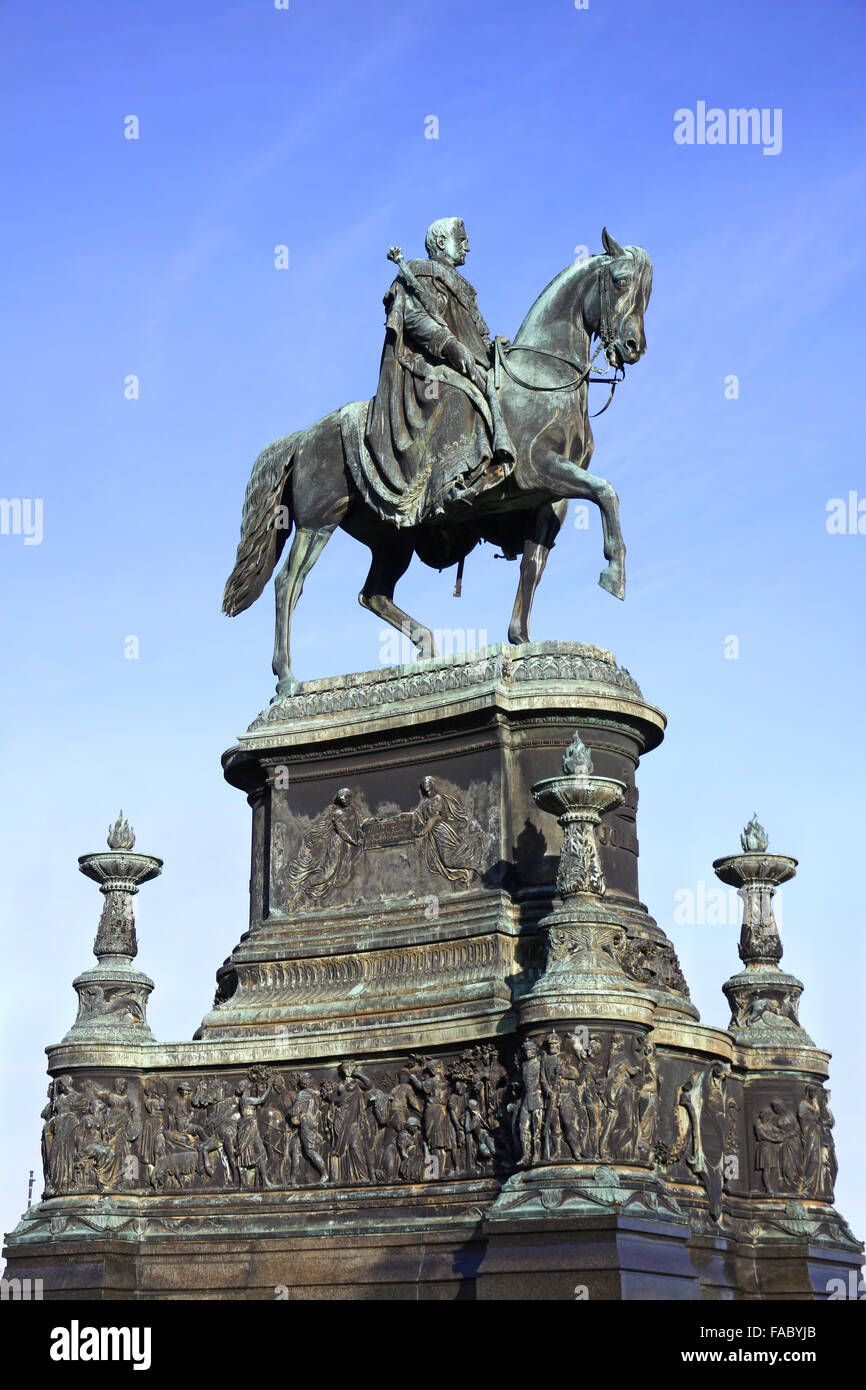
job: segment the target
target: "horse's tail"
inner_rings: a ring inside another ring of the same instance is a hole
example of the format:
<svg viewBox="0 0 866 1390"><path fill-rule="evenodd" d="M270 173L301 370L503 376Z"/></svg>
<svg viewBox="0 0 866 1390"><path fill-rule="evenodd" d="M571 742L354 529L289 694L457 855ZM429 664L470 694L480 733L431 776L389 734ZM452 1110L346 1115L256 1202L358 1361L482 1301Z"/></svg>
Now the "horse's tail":
<svg viewBox="0 0 866 1390"><path fill-rule="evenodd" d="M255 461L246 492L242 516L241 535L234 568L226 584L222 607L226 615L233 616L245 610L259 597L275 568L292 525L291 512L282 504L295 452L303 432L299 431L280 438L261 452Z"/></svg>

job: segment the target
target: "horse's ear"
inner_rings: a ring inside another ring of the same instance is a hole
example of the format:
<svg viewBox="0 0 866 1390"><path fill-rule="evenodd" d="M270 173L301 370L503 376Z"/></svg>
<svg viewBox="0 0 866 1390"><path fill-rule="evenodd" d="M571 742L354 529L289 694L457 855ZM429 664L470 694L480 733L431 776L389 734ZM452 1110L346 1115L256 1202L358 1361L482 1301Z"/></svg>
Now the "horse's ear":
<svg viewBox="0 0 866 1390"><path fill-rule="evenodd" d="M602 243L605 251L612 256L620 256L625 254L623 249L615 239L611 237L605 226L602 231Z"/></svg>

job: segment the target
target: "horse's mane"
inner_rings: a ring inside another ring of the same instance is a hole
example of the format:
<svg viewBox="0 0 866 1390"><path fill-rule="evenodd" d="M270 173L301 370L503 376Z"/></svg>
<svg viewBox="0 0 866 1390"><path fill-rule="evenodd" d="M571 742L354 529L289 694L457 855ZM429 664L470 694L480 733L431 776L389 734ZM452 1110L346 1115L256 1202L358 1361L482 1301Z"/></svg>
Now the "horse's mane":
<svg viewBox="0 0 866 1390"><path fill-rule="evenodd" d="M526 314L513 340L517 342L526 325L531 321L536 311L553 291L559 288L562 282L570 277L585 273L598 257L594 256L584 261L570 263L554 276L536 297Z"/></svg>

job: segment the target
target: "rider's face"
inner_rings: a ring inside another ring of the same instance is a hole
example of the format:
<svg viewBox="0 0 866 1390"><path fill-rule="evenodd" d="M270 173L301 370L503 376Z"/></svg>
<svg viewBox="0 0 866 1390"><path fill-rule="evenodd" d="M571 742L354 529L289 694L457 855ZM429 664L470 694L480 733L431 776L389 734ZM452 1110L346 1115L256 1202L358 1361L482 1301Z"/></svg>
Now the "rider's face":
<svg viewBox="0 0 866 1390"><path fill-rule="evenodd" d="M470 250L469 240L464 225L460 222L456 222L450 229L442 251L454 265L463 265Z"/></svg>

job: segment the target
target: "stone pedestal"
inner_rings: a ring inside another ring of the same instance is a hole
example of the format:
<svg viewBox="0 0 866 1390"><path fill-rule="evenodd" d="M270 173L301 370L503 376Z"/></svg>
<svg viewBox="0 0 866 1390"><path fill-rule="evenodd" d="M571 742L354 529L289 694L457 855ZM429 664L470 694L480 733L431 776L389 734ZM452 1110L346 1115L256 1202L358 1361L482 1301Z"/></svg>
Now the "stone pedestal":
<svg viewBox="0 0 866 1390"><path fill-rule="evenodd" d="M566 643L543 643L519 648L493 647L481 654L305 685L303 694L271 705L223 759L227 779L247 793L253 811L250 929L218 972L217 1002L196 1036L210 1041L250 1035L278 1037L300 1057L328 1042L335 1050L380 1048L407 1038L414 1049L493 1036L510 1026L514 977L529 978L539 962L536 925L551 903L561 838L532 798L532 785L557 770L577 722L591 744L600 769L622 789L598 828L598 859L621 936L631 944L624 960L658 983L658 1000L671 1010L693 1016L670 944L638 899L635 773L639 758L661 740L665 717L643 699L635 682L601 649Z"/></svg>
<svg viewBox="0 0 866 1390"><path fill-rule="evenodd" d="M44 1279L45 1298L569 1298L580 1285L591 1298L826 1297L828 1279L858 1268L862 1249L832 1205L835 1165L824 1053L789 1019L784 1039L764 1020L782 975L768 923L748 921L745 970L725 986L737 1014L730 1031L701 1025L672 945L639 900L635 769L661 741L665 719L608 653L575 643L541 643L309 684L266 709L223 759L227 780L247 794L253 814L249 926L217 972L216 1001L190 1042L158 1044L144 1022L148 977L134 979L131 898L116 900L97 941L100 966L75 981L82 1000L99 970L111 1025L83 1015L48 1055L52 1081L43 1134L47 1190L7 1239L8 1275ZM85 862L121 897L159 868L125 844ZM745 847L716 868L754 886L779 881L781 858Z"/></svg>

